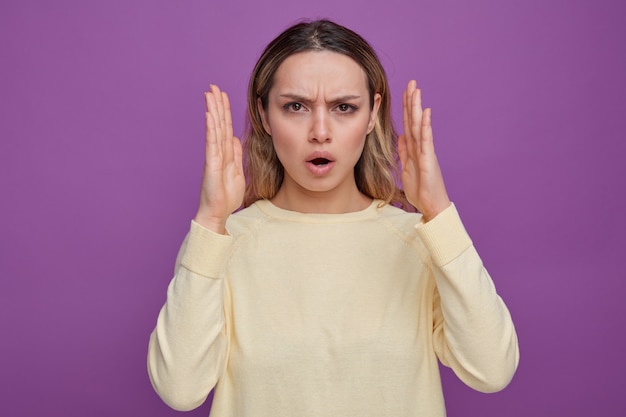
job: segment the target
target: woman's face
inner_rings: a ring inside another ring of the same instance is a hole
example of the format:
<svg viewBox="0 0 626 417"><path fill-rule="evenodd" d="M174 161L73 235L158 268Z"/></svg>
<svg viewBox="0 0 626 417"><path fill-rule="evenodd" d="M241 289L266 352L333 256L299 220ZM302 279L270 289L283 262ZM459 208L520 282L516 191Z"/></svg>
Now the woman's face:
<svg viewBox="0 0 626 417"><path fill-rule="evenodd" d="M310 51L289 56L279 67L274 76L274 83L268 95L267 109L263 109L259 101L258 106L261 113L265 130L271 135L277 155L284 168L284 179L279 193L287 192L294 198L299 194L319 197L323 195L354 197L354 192L358 193L354 176L354 168L362 153L366 136L374 127L380 102L380 94L375 94L373 110L370 106L370 100L365 72L355 61L345 55L328 51Z"/></svg>

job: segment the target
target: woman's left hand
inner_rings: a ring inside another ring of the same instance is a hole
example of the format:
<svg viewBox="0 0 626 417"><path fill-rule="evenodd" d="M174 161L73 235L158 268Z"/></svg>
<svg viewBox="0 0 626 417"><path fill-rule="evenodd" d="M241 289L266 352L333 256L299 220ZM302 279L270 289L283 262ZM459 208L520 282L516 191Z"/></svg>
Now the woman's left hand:
<svg viewBox="0 0 626 417"><path fill-rule="evenodd" d="M440 167L434 149L431 121L431 108L422 109L421 92L416 86L416 82L412 80L408 84L403 96L403 119L404 133L398 138L398 151L402 167L401 177L407 200L423 214L424 220L428 221L450 206L450 201L448 197Z"/></svg>

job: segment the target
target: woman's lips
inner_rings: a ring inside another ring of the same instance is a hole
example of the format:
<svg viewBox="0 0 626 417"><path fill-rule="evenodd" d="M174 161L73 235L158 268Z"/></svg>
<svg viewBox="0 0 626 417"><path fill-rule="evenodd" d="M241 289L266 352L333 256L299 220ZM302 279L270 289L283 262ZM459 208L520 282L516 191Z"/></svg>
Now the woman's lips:
<svg viewBox="0 0 626 417"><path fill-rule="evenodd" d="M334 159L330 153L322 151L317 151L310 155L309 156L306 161L307 168L311 171L310 172L317 176L321 176L326 174L331 171L335 163Z"/></svg>
<svg viewBox="0 0 626 417"><path fill-rule="evenodd" d="M310 162L317 166L324 165L325 165L330 162L328 159L324 158L316 158L310 161Z"/></svg>
<svg viewBox="0 0 626 417"><path fill-rule="evenodd" d="M332 169L334 165L334 161L328 161L327 163L319 165L316 164L311 161L307 161L306 165L310 172L316 176L322 176L328 174Z"/></svg>

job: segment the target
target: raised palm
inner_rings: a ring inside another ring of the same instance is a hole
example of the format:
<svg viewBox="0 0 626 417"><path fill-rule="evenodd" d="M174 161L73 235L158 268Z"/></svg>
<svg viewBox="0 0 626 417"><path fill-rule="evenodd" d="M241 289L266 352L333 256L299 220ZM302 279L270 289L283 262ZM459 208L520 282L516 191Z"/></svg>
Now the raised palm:
<svg viewBox="0 0 626 417"><path fill-rule="evenodd" d="M194 220L203 226L219 233L225 233L225 224L228 217L242 204L245 188L245 181L242 158L242 148L240 140L233 135L232 119L229 100L227 94L214 85L210 85L210 92L205 93L207 111L206 116L206 153L199 208Z"/></svg>
<svg viewBox="0 0 626 417"><path fill-rule="evenodd" d="M431 119L431 109L422 110L421 92L417 87L415 81L410 81L403 95L403 119L404 133L399 137L398 146L398 152L401 160L402 170L401 177L407 200L422 213L426 222L451 205L447 194L439 164L434 149Z"/></svg>

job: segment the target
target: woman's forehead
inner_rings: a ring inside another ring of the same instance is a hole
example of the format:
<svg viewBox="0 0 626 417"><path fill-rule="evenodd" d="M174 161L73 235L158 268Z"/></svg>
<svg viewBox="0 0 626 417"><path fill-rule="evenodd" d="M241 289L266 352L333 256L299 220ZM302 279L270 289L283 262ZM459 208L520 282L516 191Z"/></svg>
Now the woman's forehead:
<svg viewBox="0 0 626 417"><path fill-rule="evenodd" d="M350 57L336 52L328 51L306 51L289 56L280 64L274 76L273 89L279 90L283 93L304 95L314 93L322 92L338 95L361 95L367 92L367 77L361 66Z"/></svg>

